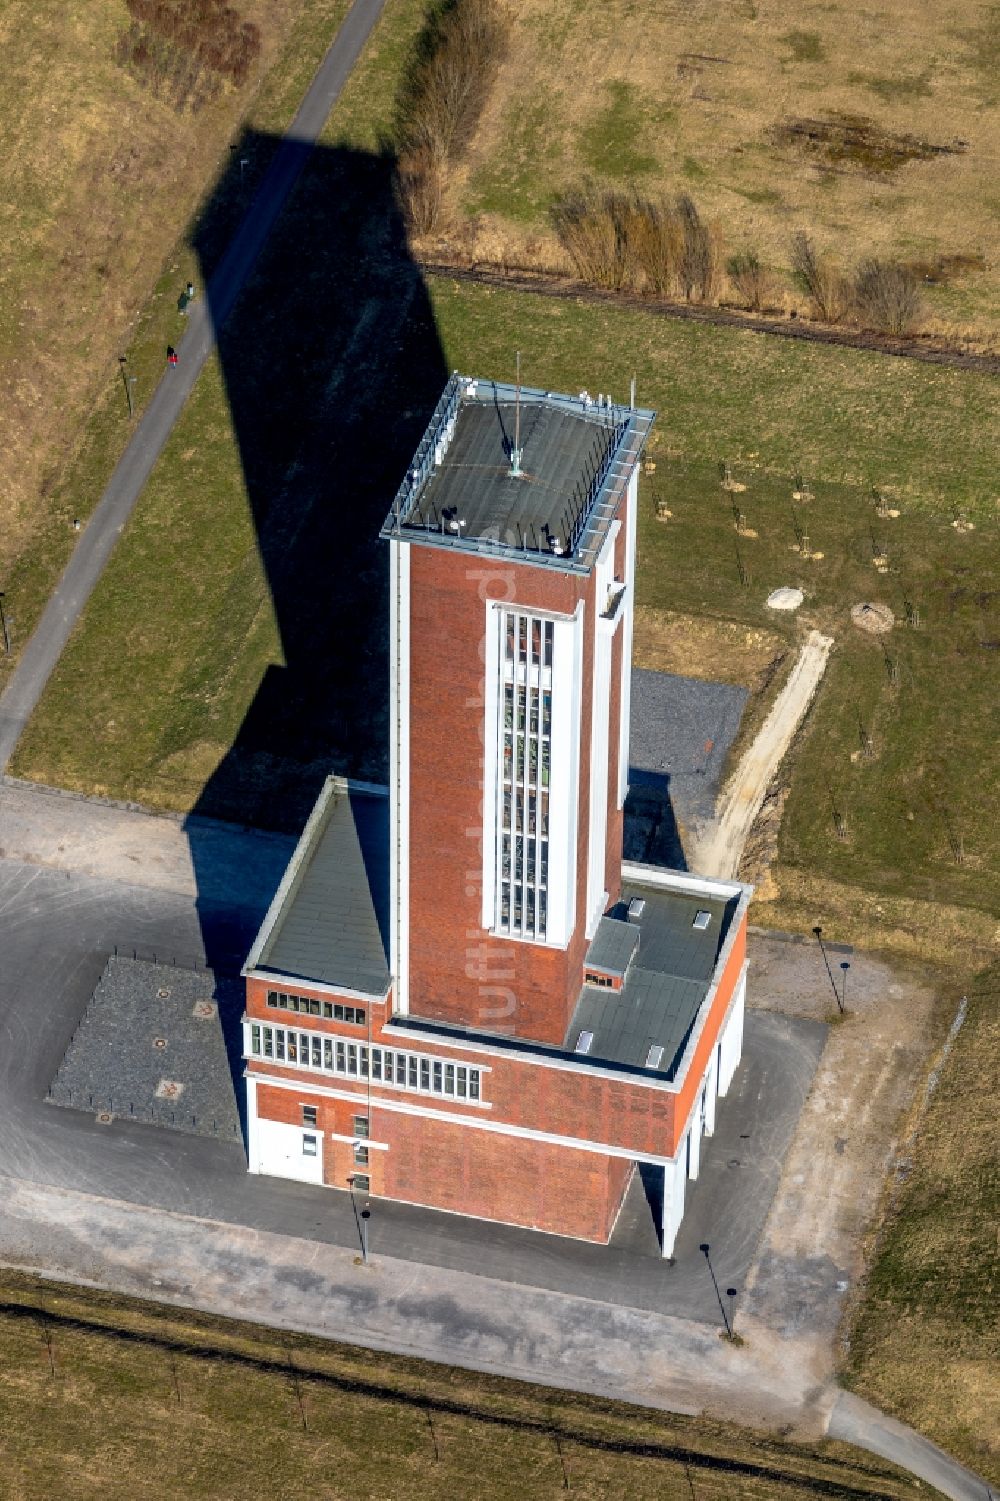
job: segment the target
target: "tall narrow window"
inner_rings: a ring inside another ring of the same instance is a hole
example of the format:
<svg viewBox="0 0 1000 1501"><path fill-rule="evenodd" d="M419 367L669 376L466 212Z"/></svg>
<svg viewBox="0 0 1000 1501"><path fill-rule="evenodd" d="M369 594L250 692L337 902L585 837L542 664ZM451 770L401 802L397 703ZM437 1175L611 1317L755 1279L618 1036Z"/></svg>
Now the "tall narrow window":
<svg viewBox="0 0 1000 1501"><path fill-rule="evenodd" d="M502 645L500 668L496 850L495 925L498 931L535 939L545 938L544 874L547 869L548 821L547 792L551 758L553 621L513 611L504 611L500 634Z"/></svg>

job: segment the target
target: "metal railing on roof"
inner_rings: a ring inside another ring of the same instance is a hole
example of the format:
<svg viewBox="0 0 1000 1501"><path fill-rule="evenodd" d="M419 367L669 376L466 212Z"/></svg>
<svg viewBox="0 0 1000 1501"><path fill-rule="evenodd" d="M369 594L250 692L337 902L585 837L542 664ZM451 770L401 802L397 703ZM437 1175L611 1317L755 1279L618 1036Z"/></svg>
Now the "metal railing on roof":
<svg viewBox="0 0 1000 1501"><path fill-rule="evenodd" d="M453 372L431 417L424 436L400 486L380 534L385 538L423 532L425 540L445 536L450 547L482 556L497 557L524 554L534 562L565 571L589 573L641 451L656 413L593 399L585 392L576 397L523 387L519 397L583 415L608 437L603 445L598 438L586 465L589 470L585 486L580 482L554 520L562 533L530 524L518 530L518 543L489 537L467 537L446 528L446 518L431 501L426 516L418 503L429 479L440 466L452 438L462 401L494 402L515 399L515 387L495 382L480 382Z"/></svg>

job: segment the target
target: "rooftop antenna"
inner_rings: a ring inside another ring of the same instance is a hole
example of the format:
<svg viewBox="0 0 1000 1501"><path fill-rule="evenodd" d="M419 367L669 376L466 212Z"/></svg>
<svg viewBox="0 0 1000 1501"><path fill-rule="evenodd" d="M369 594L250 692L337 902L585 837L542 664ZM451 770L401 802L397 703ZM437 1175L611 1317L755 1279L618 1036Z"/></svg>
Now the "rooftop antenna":
<svg viewBox="0 0 1000 1501"><path fill-rule="evenodd" d="M514 443L510 455L511 464L509 473L511 477L520 477L522 473L521 462L523 451L520 445L520 392L521 388L520 371L520 351L516 355L515 423Z"/></svg>

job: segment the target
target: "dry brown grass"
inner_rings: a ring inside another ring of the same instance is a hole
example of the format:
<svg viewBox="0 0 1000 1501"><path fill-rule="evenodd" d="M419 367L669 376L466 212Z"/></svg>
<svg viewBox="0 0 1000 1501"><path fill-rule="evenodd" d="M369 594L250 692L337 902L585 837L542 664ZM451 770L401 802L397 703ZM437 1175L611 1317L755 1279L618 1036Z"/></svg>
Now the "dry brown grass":
<svg viewBox="0 0 1000 1501"><path fill-rule="evenodd" d="M791 233L804 228L848 270L867 256L902 259L980 252L995 263L996 171L1000 153L1000 118L995 85L996 15L973 0L947 0L936 6L901 0L862 13L844 3L803 11L787 0L766 7L753 4L635 7L627 0L567 8L560 0L512 0L516 19L511 48L472 146L460 196L466 212L477 215L482 247L500 238L515 261L529 239L541 235L550 256L555 242L544 234L546 209L554 194L589 176L656 196L689 189L706 219L723 225L730 251L751 246L766 264L788 268ZM805 116L871 120L879 139L967 145L955 154L934 153L883 171L887 159L843 163L774 136L776 125ZM1000 266L968 272L957 286L934 293L927 325L973 323L1000 331ZM785 306L807 306L787 279Z"/></svg>
<svg viewBox="0 0 1000 1501"><path fill-rule="evenodd" d="M740 685L755 692L770 674L774 660L786 650L786 643L779 634L759 627L748 627L731 620L691 616L641 605L635 612L633 661L639 668Z"/></svg>
<svg viewBox="0 0 1000 1501"><path fill-rule="evenodd" d="M38 522L97 388L103 385L169 252L216 172L227 143L301 16L311 10L332 35L340 7L325 0L239 0L240 16L260 28L262 52L249 81L241 90L228 84L195 116L177 111L167 97L156 97L115 60L116 44L131 19L124 2L101 0L69 9L57 0L9 0L0 17L0 113L6 139L0 169L0 446L4 459L4 483L0 491L0 580ZM193 262L177 267L178 292L195 268Z"/></svg>

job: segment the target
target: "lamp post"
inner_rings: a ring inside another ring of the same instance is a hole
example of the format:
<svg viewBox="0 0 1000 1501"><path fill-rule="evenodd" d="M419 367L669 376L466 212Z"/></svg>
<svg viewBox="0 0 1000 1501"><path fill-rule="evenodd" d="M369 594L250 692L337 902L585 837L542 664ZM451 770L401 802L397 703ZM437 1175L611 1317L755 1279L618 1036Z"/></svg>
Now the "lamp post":
<svg viewBox="0 0 1000 1501"><path fill-rule="evenodd" d="M364 1265L368 1266L368 1228L371 1215L371 1210L367 1207L361 1211L360 1217L362 1224L362 1259Z"/></svg>
<svg viewBox="0 0 1000 1501"><path fill-rule="evenodd" d="M838 989L832 971L822 937L822 925L815 925L812 930L818 941L832 989L839 1009L843 1010Z"/></svg>
<svg viewBox="0 0 1000 1501"><path fill-rule="evenodd" d="M715 1273L710 1258L710 1244L703 1243L698 1247L705 1257L712 1280L727 1336L731 1338L732 1330Z"/></svg>
<svg viewBox="0 0 1000 1501"><path fill-rule="evenodd" d="M840 968L842 972L842 992L841 1013L846 1012L846 997L847 975L850 968L850 963L845 960L840 963Z"/></svg>
<svg viewBox="0 0 1000 1501"><path fill-rule="evenodd" d="M726 1289L726 1294L729 1301L729 1312L730 1334L734 1334L735 1324L735 1300L738 1290L734 1287L730 1287Z"/></svg>
<svg viewBox="0 0 1000 1501"><path fill-rule="evenodd" d="M133 392L137 377L129 374L127 370L127 356L121 355L119 360L127 401L128 415L131 420L134 414Z"/></svg>

